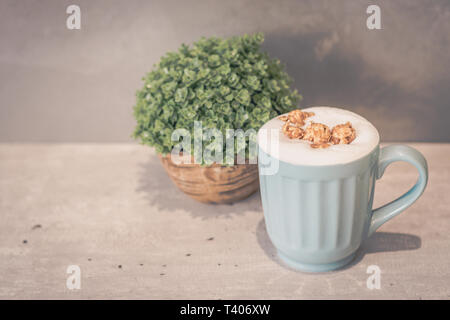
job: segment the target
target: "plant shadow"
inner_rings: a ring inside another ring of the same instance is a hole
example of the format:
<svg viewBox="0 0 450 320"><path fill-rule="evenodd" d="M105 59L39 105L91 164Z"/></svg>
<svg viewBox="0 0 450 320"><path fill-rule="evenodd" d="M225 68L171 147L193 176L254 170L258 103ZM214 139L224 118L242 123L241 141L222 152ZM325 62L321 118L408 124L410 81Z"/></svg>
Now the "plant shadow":
<svg viewBox="0 0 450 320"><path fill-rule="evenodd" d="M235 216L241 216L247 211L262 211L259 190L246 199L230 204L208 204L199 202L191 198L178 189L168 176L156 154L152 154L146 162L140 164L137 192L143 195L151 206L172 213L178 211L184 211L189 213L192 217L202 219L231 218Z"/></svg>
<svg viewBox="0 0 450 320"><path fill-rule="evenodd" d="M340 269L336 270L336 272L348 269L359 263L364 257L367 254L382 252L390 252L411 250L415 250L421 248L421 238L415 235L401 233L379 232L375 232L370 238L366 239L356 253L356 256L351 263ZM256 234L258 243L268 257L284 268L288 268L295 271L295 270L285 265L278 257L276 249L273 245L267 233L264 219L262 218L257 227Z"/></svg>

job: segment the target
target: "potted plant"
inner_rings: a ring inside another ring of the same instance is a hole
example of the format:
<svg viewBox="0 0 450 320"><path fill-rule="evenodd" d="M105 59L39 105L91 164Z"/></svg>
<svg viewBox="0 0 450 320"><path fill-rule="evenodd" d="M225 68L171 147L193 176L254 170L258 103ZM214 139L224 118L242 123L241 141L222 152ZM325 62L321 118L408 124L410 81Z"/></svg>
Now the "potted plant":
<svg viewBox="0 0 450 320"><path fill-rule="evenodd" d="M143 78L144 86L137 93L137 102L134 108L134 115L137 121L134 137L143 143L155 147L164 167L171 178L179 188L192 197L203 202L225 203L234 201L247 197L258 189L258 178L257 165L248 160L255 155L248 146L256 134L245 135L245 144L237 142L232 143L232 151L226 148L225 140L229 139L229 130L256 131L271 118L296 108L301 96L289 87L291 79L285 72L279 60L270 58L267 54L261 51L261 45L264 40L262 33L258 34L227 38L203 38L190 46L182 45L177 52L167 53L155 67ZM179 154L193 161L182 163L174 161L174 154ZM223 162L217 161L219 154L225 154L231 161ZM180 148L179 134L180 130L189 140L182 143ZM242 154L246 154L244 163L235 160ZM209 130L216 130L212 140ZM214 155L208 159L205 154ZM217 134L222 134L221 139L217 138Z"/></svg>

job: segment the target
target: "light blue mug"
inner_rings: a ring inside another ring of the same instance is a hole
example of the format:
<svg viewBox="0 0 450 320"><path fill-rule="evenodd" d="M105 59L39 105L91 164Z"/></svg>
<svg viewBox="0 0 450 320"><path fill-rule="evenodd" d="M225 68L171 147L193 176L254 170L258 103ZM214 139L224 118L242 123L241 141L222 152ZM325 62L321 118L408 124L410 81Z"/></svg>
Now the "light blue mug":
<svg viewBox="0 0 450 320"><path fill-rule="evenodd" d="M403 145L393 145L381 148L377 145L368 155L348 163L335 165L315 166L296 165L278 160L259 148L258 155L258 162L260 177L260 189L267 232L282 261L289 266L298 270L310 272L323 272L340 268L351 262L362 242L384 223L410 206L423 192L428 180L428 172L427 163L422 154L413 148ZM382 177L386 166L395 161L406 161L415 166L419 173L418 181L408 192L392 202L377 209L372 209L375 181ZM279 169L274 173L268 174L264 171L273 165L276 160Z"/></svg>

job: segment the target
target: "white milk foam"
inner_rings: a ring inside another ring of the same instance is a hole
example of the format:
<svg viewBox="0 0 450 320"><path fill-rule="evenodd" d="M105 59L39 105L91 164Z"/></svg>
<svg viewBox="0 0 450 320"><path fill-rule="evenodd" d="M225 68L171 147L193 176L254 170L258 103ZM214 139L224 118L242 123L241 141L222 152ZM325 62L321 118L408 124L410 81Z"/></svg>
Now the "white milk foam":
<svg viewBox="0 0 450 320"><path fill-rule="evenodd" d="M290 139L284 135L281 129L284 123L276 117L272 119L262 126L258 133L258 143L260 148L266 153L282 161L297 165L309 165L313 166L324 165L344 164L358 159L368 154L378 145L380 138L377 129L366 119L350 111L333 107L312 107L301 110L315 113L315 115L306 119L304 129L312 122L321 123L326 125L331 129L336 125L346 123L348 120L356 131L356 138L349 144L330 145L332 146L322 149L315 149L310 147L310 142L298 139ZM271 130L278 131L278 136L271 136ZM276 141L280 146L276 149Z"/></svg>

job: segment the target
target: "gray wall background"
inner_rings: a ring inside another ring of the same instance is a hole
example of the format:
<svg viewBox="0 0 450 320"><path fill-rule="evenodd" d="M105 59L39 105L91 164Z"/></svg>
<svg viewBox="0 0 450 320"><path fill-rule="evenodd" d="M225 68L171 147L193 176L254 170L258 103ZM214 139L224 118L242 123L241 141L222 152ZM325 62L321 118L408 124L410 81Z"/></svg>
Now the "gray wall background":
<svg viewBox="0 0 450 320"><path fill-rule="evenodd" d="M216 1L210 0L184 1L148 1L78 0L62 1L0 0L0 142L80 141L99 142L129 141L134 125L132 114L135 91L141 87L141 78L166 51L177 49L181 43L190 43L203 36L227 36L263 31L266 35L265 50L285 63L288 72L295 80L294 85L304 97L301 106L323 105L344 106L366 117L378 127L384 141L450 141L450 0L358 1L350 0L310 1L290 0ZM66 28L66 7L70 4L79 4L82 12L82 29L73 31ZM381 8L382 30L367 30L366 25L368 4L378 4Z"/></svg>

